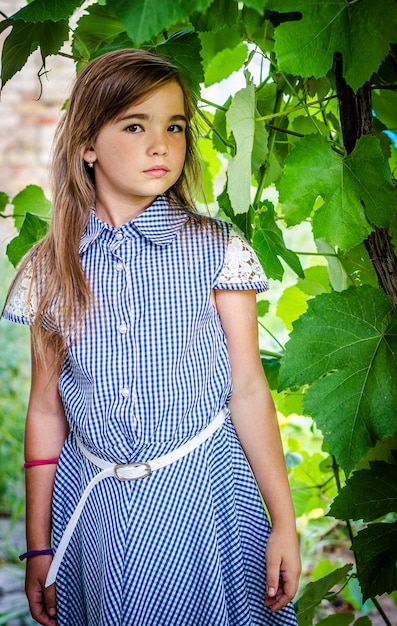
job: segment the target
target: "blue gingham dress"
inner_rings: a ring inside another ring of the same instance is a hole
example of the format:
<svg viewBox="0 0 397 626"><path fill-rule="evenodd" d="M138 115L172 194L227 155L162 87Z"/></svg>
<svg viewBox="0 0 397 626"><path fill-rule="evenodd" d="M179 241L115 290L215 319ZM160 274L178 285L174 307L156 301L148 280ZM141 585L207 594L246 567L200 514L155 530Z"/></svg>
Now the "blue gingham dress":
<svg viewBox="0 0 397 626"><path fill-rule="evenodd" d="M86 485L99 470L81 452L76 444L76 434L91 452L110 462L123 463L153 459L179 446L203 429L227 405L231 395L231 372L224 333L211 297L212 289L267 289L267 281L252 250L224 221L214 221L212 228L203 227L181 210L171 209L162 195L133 221L115 229L92 214L80 244L81 262L92 288L96 304L67 353L58 385L71 431L63 448L57 470L53 500L53 530L55 550ZM62 562L56 581L59 626L213 626L296 625L293 605L273 614L264 604L266 567L265 550L270 528L257 488L229 417L222 427L207 441L187 456L141 480L121 482L112 476L102 481L91 492ZM4 315L13 321L31 324L34 316L34 293L27 301L29 271L16 287ZM47 320L52 327L58 320Z"/></svg>

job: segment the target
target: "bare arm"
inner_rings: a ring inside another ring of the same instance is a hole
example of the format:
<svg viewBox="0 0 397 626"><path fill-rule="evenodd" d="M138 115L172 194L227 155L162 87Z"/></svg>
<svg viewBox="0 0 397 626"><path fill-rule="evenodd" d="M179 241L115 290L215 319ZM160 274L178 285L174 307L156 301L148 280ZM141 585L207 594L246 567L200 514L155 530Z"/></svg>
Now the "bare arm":
<svg viewBox="0 0 397 626"><path fill-rule="evenodd" d="M286 605L296 593L300 574L300 558L295 523L295 518L276 413L271 394L261 364L258 345L258 332L255 291L228 291L216 290L215 295L217 308L226 337L232 372L233 392L229 407L233 423L268 509L272 523L272 530L267 549L267 596L265 602L273 610L277 610Z"/></svg>
<svg viewBox="0 0 397 626"><path fill-rule="evenodd" d="M38 363L32 353L32 365L31 388L25 430L25 460L30 461L58 457L68 432L68 428L57 386L59 373L54 367L54 351L49 349L45 363ZM26 468L26 533L28 550L39 550L50 547L51 535L51 506L56 465L42 465ZM26 575L26 590L32 615L39 623L48 626L56 623L54 617L56 612L55 593L54 585L45 590L44 583L51 561L51 556L35 556L28 559Z"/></svg>

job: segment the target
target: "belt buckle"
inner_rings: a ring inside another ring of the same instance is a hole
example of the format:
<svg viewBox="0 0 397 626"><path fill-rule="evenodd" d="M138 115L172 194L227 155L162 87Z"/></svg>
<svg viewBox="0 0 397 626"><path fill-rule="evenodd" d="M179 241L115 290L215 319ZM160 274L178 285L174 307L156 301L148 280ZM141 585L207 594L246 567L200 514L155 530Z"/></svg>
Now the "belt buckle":
<svg viewBox="0 0 397 626"><path fill-rule="evenodd" d="M114 467L114 473L116 477L119 481L123 481L138 480L148 477L152 472L150 464L146 462L137 462L129 464L119 464ZM140 467L145 468L145 473L140 476L134 477L125 477L120 474L120 470L125 469L134 469Z"/></svg>

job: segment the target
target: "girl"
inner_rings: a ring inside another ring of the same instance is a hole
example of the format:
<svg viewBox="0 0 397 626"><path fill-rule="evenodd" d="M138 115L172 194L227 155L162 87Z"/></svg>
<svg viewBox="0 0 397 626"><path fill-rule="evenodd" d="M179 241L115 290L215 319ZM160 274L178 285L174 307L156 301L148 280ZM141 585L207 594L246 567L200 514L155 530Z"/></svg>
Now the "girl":
<svg viewBox="0 0 397 626"><path fill-rule="evenodd" d="M54 206L50 232L25 259L10 292L3 315L11 320L32 325L32 381L25 435L27 554L26 589L33 617L44 626L211 626L296 625L294 610L290 602L297 589L300 566L294 516L274 406L262 369L258 349L255 292L267 289L266 278L250 246L224 222L199 216L194 210L189 185L197 173L191 123L194 111L192 100L175 67L155 54L129 49L108 53L88 64L77 79L66 112L57 131L53 160ZM271 519L271 528L259 493L266 503Z"/></svg>

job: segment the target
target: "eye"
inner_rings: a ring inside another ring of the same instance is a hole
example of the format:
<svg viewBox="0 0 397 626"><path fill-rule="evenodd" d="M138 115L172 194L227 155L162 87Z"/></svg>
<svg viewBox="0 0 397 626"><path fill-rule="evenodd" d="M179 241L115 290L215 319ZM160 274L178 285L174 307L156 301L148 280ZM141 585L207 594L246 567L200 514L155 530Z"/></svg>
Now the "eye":
<svg viewBox="0 0 397 626"><path fill-rule="evenodd" d="M138 133L143 132L143 129L141 125L137 124L130 124L125 130L131 133Z"/></svg>
<svg viewBox="0 0 397 626"><path fill-rule="evenodd" d="M177 133L184 132L184 130L185 130L183 126L177 124L173 124L168 127L168 131L169 131L172 133Z"/></svg>

